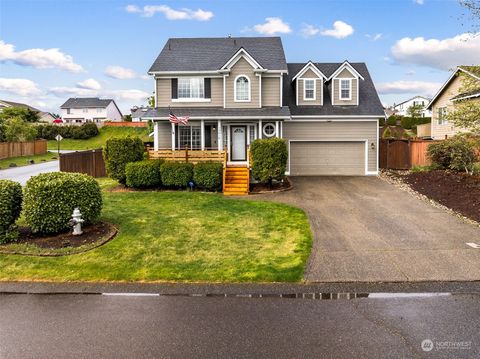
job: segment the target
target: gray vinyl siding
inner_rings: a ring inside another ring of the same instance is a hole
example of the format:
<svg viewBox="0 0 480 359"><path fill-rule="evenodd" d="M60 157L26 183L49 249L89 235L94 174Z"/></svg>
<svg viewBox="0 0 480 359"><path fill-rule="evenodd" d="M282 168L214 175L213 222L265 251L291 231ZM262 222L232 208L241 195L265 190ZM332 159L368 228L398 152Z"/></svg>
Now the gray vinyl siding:
<svg viewBox="0 0 480 359"><path fill-rule="evenodd" d="M368 154L368 170L373 172L377 170L377 150L378 146L377 139L377 121L348 121L343 122L339 121L326 122L306 121L302 121L292 120L283 122L283 136L286 140L293 141L297 140L306 141L335 141L358 140L367 140L368 144L367 148ZM371 143L375 144L372 150ZM363 156L366 153L362 152Z"/></svg>
<svg viewBox="0 0 480 359"><path fill-rule="evenodd" d="M357 99L358 95L357 86L357 79L352 79L352 93L351 100L340 100L339 95L340 84L340 80L336 77L333 81L333 91L334 105L357 105Z"/></svg>
<svg viewBox="0 0 480 359"><path fill-rule="evenodd" d="M173 102L171 99L171 78L166 78L164 79L156 79L157 93L157 107L169 107L167 106L176 107L223 107L223 78L211 78L211 102Z"/></svg>
<svg viewBox="0 0 480 359"><path fill-rule="evenodd" d="M259 99L259 79L255 74L251 65L243 58L240 58L231 69L230 75L226 77L226 108L260 108ZM234 102L234 86L235 78L239 75L246 75L250 79L251 93L251 102Z"/></svg>
<svg viewBox="0 0 480 359"><path fill-rule="evenodd" d="M170 122L166 121L167 122L160 121L156 123L158 123L159 129L158 137L159 141L159 149L171 149L171 126Z"/></svg>
<svg viewBox="0 0 480 359"><path fill-rule="evenodd" d="M280 78L272 77L274 78L268 77L262 77L262 85L261 83L262 91L262 106L280 106Z"/></svg>

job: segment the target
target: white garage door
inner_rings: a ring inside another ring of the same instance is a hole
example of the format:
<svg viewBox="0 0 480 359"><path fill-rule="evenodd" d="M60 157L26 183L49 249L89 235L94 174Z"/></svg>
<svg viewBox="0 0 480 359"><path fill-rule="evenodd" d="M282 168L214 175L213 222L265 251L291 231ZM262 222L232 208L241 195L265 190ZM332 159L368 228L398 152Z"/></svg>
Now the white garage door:
<svg viewBox="0 0 480 359"><path fill-rule="evenodd" d="M294 176L297 175L307 176L316 175L365 175L365 142L323 142L314 141L304 142L291 142L290 144L290 175Z"/></svg>

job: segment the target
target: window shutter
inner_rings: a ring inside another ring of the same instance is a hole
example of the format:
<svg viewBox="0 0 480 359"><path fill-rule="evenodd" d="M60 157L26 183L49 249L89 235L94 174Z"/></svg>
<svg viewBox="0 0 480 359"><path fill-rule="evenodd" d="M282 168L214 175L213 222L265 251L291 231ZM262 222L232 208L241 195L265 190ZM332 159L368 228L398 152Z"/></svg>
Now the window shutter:
<svg viewBox="0 0 480 359"><path fill-rule="evenodd" d="M172 78L171 81L171 98L173 99L177 99L178 97L178 79L176 78Z"/></svg>
<svg viewBox="0 0 480 359"><path fill-rule="evenodd" d="M204 97L208 99L212 98L211 97L211 78L205 78L204 81Z"/></svg>

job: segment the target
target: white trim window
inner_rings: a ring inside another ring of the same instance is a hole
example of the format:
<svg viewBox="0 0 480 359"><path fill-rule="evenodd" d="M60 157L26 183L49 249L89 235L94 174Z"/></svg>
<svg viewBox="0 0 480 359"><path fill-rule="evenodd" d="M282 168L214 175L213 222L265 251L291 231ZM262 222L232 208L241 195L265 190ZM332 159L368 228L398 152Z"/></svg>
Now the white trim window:
<svg viewBox="0 0 480 359"><path fill-rule="evenodd" d="M190 77L192 78L184 77L180 77L178 80L178 99L189 99L191 100L204 99L204 78L198 77Z"/></svg>
<svg viewBox="0 0 480 359"><path fill-rule="evenodd" d="M448 124L448 119L446 118L447 112L447 107L439 107L438 110L438 125L443 125Z"/></svg>
<svg viewBox="0 0 480 359"><path fill-rule="evenodd" d="M352 80L350 79L340 79L340 90L339 88L340 94L340 100L351 100L352 84Z"/></svg>
<svg viewBox="0 0 480 359"><path fill-rule="evenodd" d="M304 79L304 100L307 101L312 101L316 100L316 80L314 79Z"/></svg>
<svg viewBox="0 0 480 359"><path fill-rule="evenodd" d="M240 75L235 78L234 85L234 96L235 102L250 102L251 100L251 86L250 79L245 75Z"/></svg>
<svg viewBox="0 0 480 359"><path fill-rule="evenodd" d="M179 126L177 131L178 135L177 140L177 144L176 148L180 149L184 149L188 147L190 149L197 150L201 149L201 130L200 126Z"/></svg>
<svg viewBox="0 0 480 359"><path fill-rule="evenodd" d="M276 135L276 128L274 124L272 123L267 123L263 125L262 131L264 136L268 138L272 137Z"/></svg>

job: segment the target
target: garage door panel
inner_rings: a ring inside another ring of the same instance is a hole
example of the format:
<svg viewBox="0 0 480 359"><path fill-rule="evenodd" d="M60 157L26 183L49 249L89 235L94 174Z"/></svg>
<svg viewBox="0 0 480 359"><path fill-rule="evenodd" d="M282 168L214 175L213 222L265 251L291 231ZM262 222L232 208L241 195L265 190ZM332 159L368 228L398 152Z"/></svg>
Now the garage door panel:
<svg viewBox="0 0 480 359"><path fill-rule="evenodd" d="M297 175L365 175L365 147L364 142L321 142L317 141L297 142L290 142L290 174L294 176Z"/></svg>

